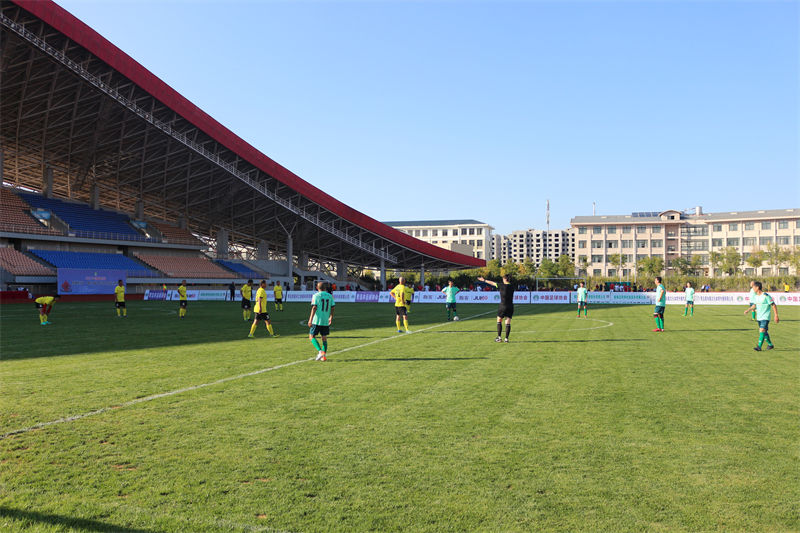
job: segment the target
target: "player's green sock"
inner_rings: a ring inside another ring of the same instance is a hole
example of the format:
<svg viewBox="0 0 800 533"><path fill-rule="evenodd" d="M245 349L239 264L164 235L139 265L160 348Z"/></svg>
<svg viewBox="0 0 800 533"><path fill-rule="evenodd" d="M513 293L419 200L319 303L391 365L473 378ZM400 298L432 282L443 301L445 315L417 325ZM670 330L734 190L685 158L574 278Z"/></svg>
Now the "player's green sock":
<svg viewBox="0 0 800 533"><path fill-rule="evenodd" d="M753 310L751 314L752 316L752 320L756 320L756 312L754 311Z"/></svg>
<svg viewBox="0 0 800 533"><path fill-rule="evenodd" d="M772 344L770 336L768 332L767 332L764 333L764 338L769 346L771 347L774 345Z"/></svg>
<svg viewBox="0 0 800 533"><path fill-rule="evenodd" d="M585 317L588 316L588 307L584 307L584 315Z"/></svg>
<svg viewBox="0 0 800 533"><path fill-rule="evenodd" d="M451 314L450 310L447 310L447 320L449 321L451 318Z"/></svg>
<svg viewBox="0 0 800 533"><path fill-rule="evenodd" d="M660 329L660 324L659 317L657 316L655 316L654 319L656 327L656 329Z"/></svg>
<svg viewBox="0 0 800 533"><path fill-rule="evenodd" d="M322 347L323 345L322 351L326 353L327 353L327 349L328 343L327 345L327 340L323 340Z"/></svg>
<svg viewBox="0 0 800 533"><path fill-rule="evenodd" d="M250 334L250 335L254 335L257 326L257 322L254 322L251 327Z"/></svg>
<svg viewBox="0 0 800 533"><path fill-rule="evenodd" d="M664 330L664 319L662 315L660 318L659 316L660 325L660 329Z"/></svg>
<svg viewBox="0 0 800 533"><path fill-rule="evenodd" d="M688 308L686 308L685 307L684 312L682 316L685 316L683 317L687 316Z"/></svg>
<svg viewBox="0 0 800 533"><path fill-rule="evenodd" d="M759 332L759 334L758 347L761 348L765 339L765 332Z"/></svg>
<svg viewBox="0 0 800 533"><path fill-rule="evenodd" d="M322 351L322 347L320 346L319 342L316 337L313 337L311 340L312 344L315 348L318 351Z"/></svg>

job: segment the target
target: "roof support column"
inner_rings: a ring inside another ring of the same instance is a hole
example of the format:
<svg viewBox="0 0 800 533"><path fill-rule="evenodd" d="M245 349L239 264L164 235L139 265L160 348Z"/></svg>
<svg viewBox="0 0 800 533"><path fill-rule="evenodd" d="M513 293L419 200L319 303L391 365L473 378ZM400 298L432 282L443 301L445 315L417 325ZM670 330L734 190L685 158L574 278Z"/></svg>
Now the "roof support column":
<svg viewBox="0 0 800 533"><path fill-rule="evenodd" d="M287 233L286 251L287 271L287 276L293 279L293 240L291 234Z"/></svg>
<svg viewBox="0 0 800 533"><path fill-rule="evenodd" d="M347 278L347 270L346 263L343 261L339 261L337 265L337 279L341 281L345 281Z"/></svg>
<svg viewBox="0 0 800 533"><path fill-rule="evenodd" d="M93 209L99 209L99 188L97 183L93 183L91 190L91 205Z"/></svg>
<svg viewBox="0 0 800 533"><path fill-rule="evenodd" d="M228 255L228 248L229 232L224 229L218 229L216 236L216 248L217 246L216 254L218 259L227 259Z"/></svg>
<svg viewBox="0 0 800 533"><path fill-rule="evenodd" d="M380 280L381 290L385 291L386 289L386 274L385 261L382 257L380 263Z"/></svg>
<svg viewBox="0 0 800 533"><path fill-rule="evenodd" d="M53 194L53 170L51 166L46 166L43 170L43 187L46 198L52 198Z"/></svg>
<svg viewBox="0 0 800 533"><path fill-rule="evenodd" d="M258 244L257 251L257 260L269 260L269 243L264 240L260 240Z"/></svg>
<svg viewBox="0 0 800 533"><path fill-rule="evenodd" d="M420 284L423 288L424 291L425 281L425 270L424 263L422 263L420 269Z"/></svg>
<svg viewBox="0 0 800 533"><path fill-rule="evenodd" d="M3 169L4 163L3 150L1 145L0 147L0 182L1 184L4 180L4 176Z"/></svg>

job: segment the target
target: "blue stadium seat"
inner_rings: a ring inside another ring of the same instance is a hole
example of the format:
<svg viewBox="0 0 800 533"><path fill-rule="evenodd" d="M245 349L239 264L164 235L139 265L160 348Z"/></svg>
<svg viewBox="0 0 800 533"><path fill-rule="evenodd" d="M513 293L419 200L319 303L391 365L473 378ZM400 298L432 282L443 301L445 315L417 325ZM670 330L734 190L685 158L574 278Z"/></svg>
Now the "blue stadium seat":
<svg viewBox="0 0 800 533"><path fill-rule="evenodd" d="M261 277L263 277L263 275L256 272L239 263L231 261L223 260L216 260L217 263L223 267L228 269L247 278L254 279Z"/></svg>
<svg viewBox="0 0 800 533"><path fill-rule="evenodd" d="M120 254L73 252L42 250L29 250L29 251L57 268L94 269L125 270L128 277L158 277L162 275L155 271L141 265L128 257Z"/></svg>
<svg viewBox="0 0 800 533"><path fill-rule="evenodd" d="M73 203L29 193L18 193L32 207L49 210L71 227L69 231L79 237L98 238L105 238L121 240L149 241L153 240L142 235L129 224L129 217L123 214L105 210L96 210L87 205Z"/></svg>

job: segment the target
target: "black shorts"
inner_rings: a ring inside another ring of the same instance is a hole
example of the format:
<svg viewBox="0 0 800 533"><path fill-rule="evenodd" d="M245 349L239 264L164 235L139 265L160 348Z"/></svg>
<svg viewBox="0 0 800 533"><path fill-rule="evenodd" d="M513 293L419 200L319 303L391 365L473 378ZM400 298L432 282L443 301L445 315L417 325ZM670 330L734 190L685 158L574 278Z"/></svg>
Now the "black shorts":
<svg viewBox="0 0 800 533"><path fill-rule="evenodd" d="M35 304L35 305L37 309L41 309L44 308L44 304L36 303Z"/></svg>
<svg viewBox="0 0 800 533"><path fill-rule="evenodd" d="M577 303L579 307L585 307L587 303L586 301L578 301Z"/></svg>
<svg viewBox="0 0 800 533"><path fill-rule="evenodd" d="M180 300L179 304L180 308L187 308L188 301L186 300Z"/></svg>
<svg viewBox="0 0 800 533"><path fill-rule="evenodd" d="M126 303L124 302L115 302L115 307L118 308L124 308L126 307Z"/></svg>
<svg viewBox="0 0 800 533"><path fill-rule="evenodd" d="M270 321L270 317L269 313L256 313L255 317L257 321L263 320L264 321Z"/></svg>
<svg viewBox="0 0 800 533"><path fill-rule="evenodd" d="M251 301L249 300L250 299L242 298L241 303L242 310L243 309L249 310L251 307Z"/></svg>
<svg viewBox="0 0 800 533"><path fill-rule="evenodd" d="M282 298L275 298L275 303L282 303Z"/></svg>
<svg viewBox="0 0 800 533"><path fill-rule="evenodd" d="M406 316L407 314L407 308L404 306L396 306L395 308L397 317L398 316Z"/></svg>
<svg viewBox="0 0 800 533"><path fill-rule="evenodd" d="M315 336L318 334L322 336L328 336L330 331L330 326L322 325L312 325L309 331L310 336Z"/></svg>
<svg viewBox="0 0 800 533"><path fill-rule="evenodd" d="M498 309L497 316L501 318L512 318L514 313L514 305L507 305L505 306L500 306Z"/></svg>
<svg viewBox="0 0 800 533"><path fill-rule="evenodd" d="M450 303L446 303L446 309L452 309L454 312L456 309L456 303L454 302Z"/></svg>

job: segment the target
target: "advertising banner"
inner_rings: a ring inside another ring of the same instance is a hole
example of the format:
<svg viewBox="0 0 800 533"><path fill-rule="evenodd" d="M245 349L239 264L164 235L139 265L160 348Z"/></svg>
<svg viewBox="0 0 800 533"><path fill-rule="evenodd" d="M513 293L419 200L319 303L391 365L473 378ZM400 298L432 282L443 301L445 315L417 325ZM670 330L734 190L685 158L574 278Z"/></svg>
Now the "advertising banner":
<svg viewBox="0 0 800 533"><path fill-rule="evenodd" d="M355 302L360 303L378 303L379 299L380 293L376 291L360 291L356 293Z"/></svg>
<svg viewBox="0 0 800 533"><path fill-rule="evenodd" d="M530 303L535 304L566 304L570 303L570 292L530 292Z"/></svg>
<svg viewBox="0 0 800 533"><path fill-rule="evenodd" d="M114 295L114 289L118 284L118 280L122 279L124 285L126 282L126 271L122 270L107 270L79 269L57 268L58 295L78 295L101 294Z"/></svg>
<svg viewBox="0 0 800 533"><path fill-rule="evenodd" d="M316 291L283 291L283 302L299 302L310 303L311 300Z"/></svg>
<svg viewBox="0 0 800 533"><path fill-rule="evenodd" d="M354 303L356 300L356 296L357 292L353 291L334 291L332 294L336 303ZM312 297L309 297L308 302L310 303Z"/></svg>

